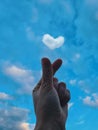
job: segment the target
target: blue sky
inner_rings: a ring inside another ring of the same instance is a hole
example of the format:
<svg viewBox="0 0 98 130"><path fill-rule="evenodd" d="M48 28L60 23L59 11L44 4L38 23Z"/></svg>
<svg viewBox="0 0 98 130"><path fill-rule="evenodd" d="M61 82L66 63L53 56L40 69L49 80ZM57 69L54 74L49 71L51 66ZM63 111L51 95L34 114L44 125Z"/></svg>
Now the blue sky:
<svg viewBox="0 0 98 130"><path fill-rule="evenodd" d="M59 80L66 82L67 86L71 92L71 99L69 105L69 116L67 122L67 130L98 130L98 66L98 4L98 0L77 0L79 1L71 0L19 0L1 0L0 3L0 116L0 130L32 130L36 121L33 107L32 96L31 97L32 90L40 78L41 76L41 66L40 61L42 57L48 57L53 61L58 58L60 58L63 60L63 64L61 68L56 75Z"/></svg>

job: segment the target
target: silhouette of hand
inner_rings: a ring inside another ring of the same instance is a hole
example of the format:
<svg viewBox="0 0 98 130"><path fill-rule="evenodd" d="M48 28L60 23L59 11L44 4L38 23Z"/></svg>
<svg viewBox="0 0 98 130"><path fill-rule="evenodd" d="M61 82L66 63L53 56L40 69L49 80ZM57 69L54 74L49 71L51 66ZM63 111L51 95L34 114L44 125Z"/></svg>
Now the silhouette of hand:
<svg viewBox="0 0 98 130"><path fill-rule="evenodd" d="M33 93L33 98L35 111L36 117L36 123L35 130L65 130L65 125L68 113L68 104L67 104L70 99L70 94L69 90L66 89L66 84L63 82L61 82L59 83L57 78L54 78L53 76L55 73L60 67L62 63L62 61L61 59L57 59L52 65L50 61L48 58L43 58L42 61L42 77L41 79L34 89L32 95Z"/></svg>

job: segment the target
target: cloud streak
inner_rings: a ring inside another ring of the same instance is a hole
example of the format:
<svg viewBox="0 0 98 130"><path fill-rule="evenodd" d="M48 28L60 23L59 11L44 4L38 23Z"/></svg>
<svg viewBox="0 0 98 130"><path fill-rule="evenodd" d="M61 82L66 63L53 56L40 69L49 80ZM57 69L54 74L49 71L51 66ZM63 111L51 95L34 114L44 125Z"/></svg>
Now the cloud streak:
<svg viewBox="0 0 98 130"><path fill-rule="evenodd" d="M22 87L17 91L20 93L27 93L27 94L31 92L32 91L32 87L34 84L34 78L32 74L32 71L30 70L25 69L22 67L20 67L12 64L10 65L5 65L4 69L4 73L9 76L15 81L19 83Z"/></svg>
<svg viewBox="0 0 98 130"><path fill-rule="evenodd" d="M0 92L0 100L9 100L13 99L10 95L3 92Z"/></svg>
<svg viewBox="0 0 98 130"><path fill-rule="evenodd" d="M76 83L76 79L72 79L68 82L72 85L75 85Z"/></svg>

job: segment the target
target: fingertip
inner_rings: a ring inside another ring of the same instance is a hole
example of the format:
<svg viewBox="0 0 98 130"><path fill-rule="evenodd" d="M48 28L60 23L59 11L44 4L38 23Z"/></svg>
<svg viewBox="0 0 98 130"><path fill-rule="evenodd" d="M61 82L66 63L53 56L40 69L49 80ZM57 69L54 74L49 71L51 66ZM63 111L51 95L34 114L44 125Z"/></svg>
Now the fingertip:
<svg viewBox="0 0 98 130"><path fill-rule="evenodd" d="M57 65L55 66L61 66L63 61L61 60L63 59L57 59L53 64L53 66Z"/></svg>
<svg viewBox="0 0 98 130"><path fill-rule="evenodd" d="M57 62L62 63L62 59L58 58L57 61Z"/></svg>
<svg viewBox="0 0 98 130"><path fill-rule="evenodd" d="M66 84L64 82L60 82L58 85L59 89L61 88L66 89Z"/></svg>
<svg viewBox="0 0 98 130"><path fill-rule="evenodd" d="M62 59L58 58L60 59L57 59L57 60L61 65L63 61L62 60Z"/></svg>
<svg viewBox="0 0 98 130"><path fill-rule="evenodd" d="M44 57L45 58L42 58L41 62L43 63L41 64L48 65L46 64L51 64L50 60L48 58Z"/></svg>

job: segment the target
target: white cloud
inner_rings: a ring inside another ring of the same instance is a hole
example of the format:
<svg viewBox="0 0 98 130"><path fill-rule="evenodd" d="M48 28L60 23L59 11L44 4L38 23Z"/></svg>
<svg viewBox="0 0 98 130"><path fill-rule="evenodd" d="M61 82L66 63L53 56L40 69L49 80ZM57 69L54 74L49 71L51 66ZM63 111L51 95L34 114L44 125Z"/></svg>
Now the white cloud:
<svg viewBox="0 0 98 130"><path fill-rule="evenodd" d="M90 81L87 79L83 80L79 80L78 82L78 86L86 93L89 94L91 90L90 91L91 86L90 88L91 83L89 86Z"/></svg>
<svg viewBox="0 0 98 130"><path fill-rule="evenodd" d="M20 125L20 128L24 130L34 130L35 126L35 124L31 124L26 122L22 122Z"/></svg>
<svg viewBox="0 0 98 130"><path fill-rule="evenodd" d="M29 130L29 124L24 122L20 124L21 129L28 130Z"/></svg>
<svg viewBox="0 0 98 130"><path fill-rule="evenodd" d="M69 109L75 104L72 102L70 103L68 103L68 109Z"/></svg>
<svg viewBox="0 0 98 130"><path fill-rule="evenodd" d="M64 43L64 37L62 36L56 37L58 38L53 38L51 35L47 34L45 34L42 39L43 43L49 48L53 50L54 49L61 47Z"/></svg>
<svg viewBox="0 0 98 130"><path fill-rule="evenodd" d="M81 87L82 84L83 86L85 82L83 81L85 80L79 80L78 83Z"/></svg>
<svg viewBox="0 0 98 130"><path fill-rule="evenodd" d="M11 96L3 92L0 92L0 100L11 100L13 98Z"/></svg>
<svg viewBox="0 0 98 130"><path fill-rule="evenodd" d="M85 88L84 91L85 93L89 94L90 92L90 90Z"/></svg>
<svg viewBox="0 0 98 130"><path fill-rule="evenodd" d="M92 107L98 107L98 94L96 93L94 93L90 96L86 96L86 97L82 99L84 104L85 104Z"/></svg>
<svg viewBox="0 0 98 130"><path fill-rule="evenodd" d="M4 69L4 73L12 78L17 82L21 84L23 86L17 91L21 93L21 92L24 93L31 93L32 89L32 87L34 84L34 78L32 74L32 71L30 70L25 69L22 67L21 67L14 65L5 65Z"/></svg>
<svg viewBox="0 0 98 130"><path fill-rule="evenodd" d="M81 120L75 123L78 125L81 125L85 123L85 121L83 120Z"/></svg>
<svg viewBox="0 0 98 130"><path fill-rule="evenodd" d="M7 130L15 129L13 130L30 130L34 129L34 125L29 123L27 123L28 116L29 110L21 108L15 107L11 107L6 109L5 108L1 108L0 111L0 129L4 130L8 129Z"/></svg>
<svg viewBox="0 0 98 130"><path fill-rule="evenodd" d="M14 77L20 77L21 78L25 76L29 75L29 71L22 68L20 68L14 65L7 67L5 71L6 71L6 73Z"/></svg>
<svg viewBox="0 0 98 130"><path fill-rule="evenodd" d="M35 124L29 124L29 130L34 130L35 126Z"/></svg>
<svg viewBox="0 0 98 130"><path fill-rule="evenodd" d="M75 85L76 83L76 79L72 79L68 82L72 85Z"/></svg>

